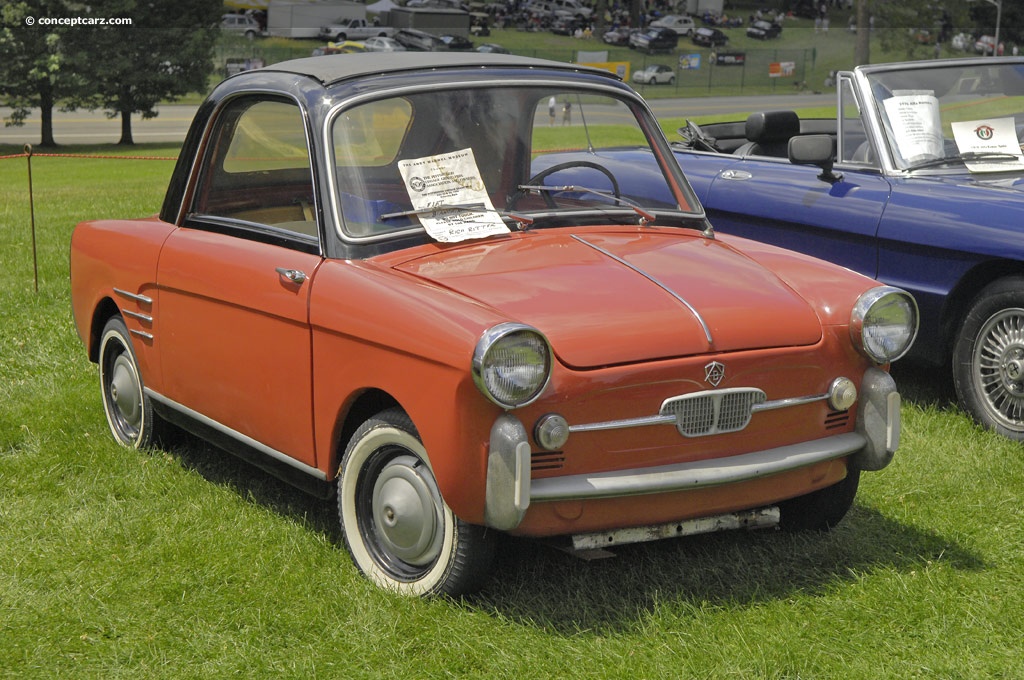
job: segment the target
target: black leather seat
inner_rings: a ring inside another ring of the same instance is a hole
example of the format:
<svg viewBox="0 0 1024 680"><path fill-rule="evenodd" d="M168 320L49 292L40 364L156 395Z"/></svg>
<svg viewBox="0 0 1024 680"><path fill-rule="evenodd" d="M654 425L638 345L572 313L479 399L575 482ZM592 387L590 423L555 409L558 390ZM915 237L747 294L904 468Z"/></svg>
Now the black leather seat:
<svg viewBox="0 0 1024 680"><path fill-rule="evenodd" d="M793 111L782 110L778 111L757 112L749 115L745 124L745 136L748 142L733 152L738 155L758 155L784 158L788 157L788 143L790 139L800 133L800 121L798 115Z"/></svg>

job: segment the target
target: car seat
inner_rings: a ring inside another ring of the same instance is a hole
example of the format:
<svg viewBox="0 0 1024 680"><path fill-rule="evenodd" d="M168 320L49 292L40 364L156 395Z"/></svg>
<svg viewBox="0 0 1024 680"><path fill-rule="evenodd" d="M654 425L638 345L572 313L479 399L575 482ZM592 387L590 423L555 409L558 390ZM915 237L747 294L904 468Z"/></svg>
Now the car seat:
<svg viewBox="0 0 1024 680"><path fill-rule="evenodd" d="M781 110L777 111L757 112L749 115L745 124L745 137L748 141L734 152L737 155L756 155L786 158L788 154L788 143L790 139L800 133L800 121L798 115L793 111Z"/></svg>

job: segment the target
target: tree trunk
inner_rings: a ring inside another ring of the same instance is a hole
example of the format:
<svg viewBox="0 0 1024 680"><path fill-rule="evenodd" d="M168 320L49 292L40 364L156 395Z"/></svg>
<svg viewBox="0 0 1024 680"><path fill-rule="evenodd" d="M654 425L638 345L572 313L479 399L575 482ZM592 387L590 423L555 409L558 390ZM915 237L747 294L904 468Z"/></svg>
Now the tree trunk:
<svg viewBox="0 0 1024 680"><path fill-rule="evenodd" d="M855 42L855 53L854 55L855 65L864 65L870 63L871 13L869 0L857 0L856 17L857 32Z"/></svg>
<svg viewBox="0 0 1024 680"><path fill-rule="evenodd" d="M643 13L641 0L631 0L630 5L630 14L631 28L641 28L642 24L641 17Z"/></svg>
<svg viewBox="0 0 1024 680"><path fill-rule="evenodd" d="M54 104L53 97L52 84L49 79L44 79L39 82L39 98L41 114L41 139L40 146L45 147L55 147L56 145L53 134L53 110Z"/></svg>
<svg viewBox="0 0 1024 680"><path fill-rule="evenodd" d="M121 137L118 143L120 145L134 145L131 126L131 111L121 111Z"/></svg>

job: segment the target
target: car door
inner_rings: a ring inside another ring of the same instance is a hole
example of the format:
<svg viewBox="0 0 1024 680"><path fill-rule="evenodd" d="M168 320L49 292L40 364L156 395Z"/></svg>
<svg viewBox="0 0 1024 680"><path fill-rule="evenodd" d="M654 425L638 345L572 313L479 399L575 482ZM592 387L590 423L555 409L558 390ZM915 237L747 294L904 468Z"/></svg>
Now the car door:
<svg viewBox="0 0 1024 680"><path fill-rule="evenodd" d="M824 180L822 169L816 166L790 164L788 158L761 156L742 156L713 168L713 177L706 171L701 183L707 187L701 198L715 228L813 255L842 265L876 279L879 269L878 237L881 220L892 194L892 182L881 173L877 151L866 136L861 107L850 80L844 78L838 88L837 144L838 156L833 176ZM737 158L726 154L725 159Z"/></svg>
<svg viewBox="0 0 1024 680"><path fill-rule="evenodd" d="M313 442L311 342L308 302L316 271L321 262L313 178L303 117L295 102L264 96L233 99L216 115L204 156L198 160L189 207L183 224L170 235L162 249L158 270L163 334L160 338L165 397L188 410L195 417L226 434L313 466L316 462Z"/></svg>
<svg viewBox="0 0 1024 680"><path fill-rule="evenodd" d="M715 229L810 254L842 265L871 277L876 277L878 264L877 232L883 211L890 194L890 183L881 175L852 168L838 170L843 177L834 183L820 179L821 170L817 167L793 165L788 160L750 156L722 168L712 180L704 200L705 208Z"/></svg>

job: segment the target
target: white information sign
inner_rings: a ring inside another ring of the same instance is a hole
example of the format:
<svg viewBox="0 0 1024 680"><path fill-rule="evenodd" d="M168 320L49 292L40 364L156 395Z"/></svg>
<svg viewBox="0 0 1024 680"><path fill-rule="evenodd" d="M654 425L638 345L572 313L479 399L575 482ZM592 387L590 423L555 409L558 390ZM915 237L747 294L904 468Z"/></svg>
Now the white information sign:
<svg viewBox="0 0 1024 680"><path fill-rule="evenodd" d="M399 169L415 210L438 209L418 216L420 221L430 236L439 242L453 242L505 233L511 231L493 209L471 147L451 153L408 160L399 161ZM444 206L471 206L480 208L453 208Z"/></svg>
<svg viewBox="0 0 1024 680"><path fill-rule="evenodd" d="M973 172L999 172L1024 169L1024 160L1016 132L1014 118L1005 116L1004 118L958 122L951 123L955 141L961 154L1005 154L1017 156L1019 160L965 161L966 168Z"/></svg>
<svg viewBox="0 0 1024 680"><path fill-rule="evenodd" d="M943 157L944 150L939 103L936 97L930 92L894 91L894 96L884 100L884 106L900 156L909 163Z"/></svg>

